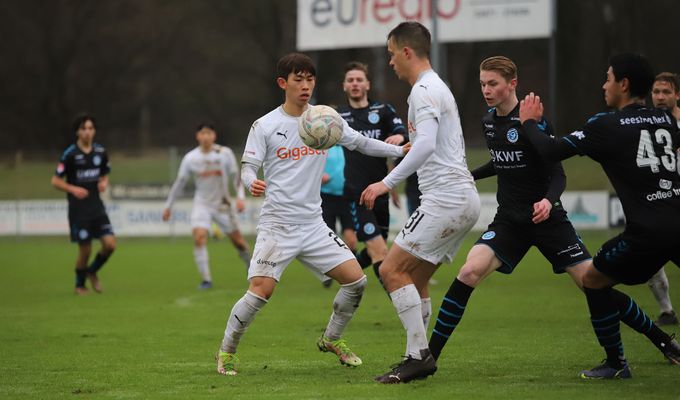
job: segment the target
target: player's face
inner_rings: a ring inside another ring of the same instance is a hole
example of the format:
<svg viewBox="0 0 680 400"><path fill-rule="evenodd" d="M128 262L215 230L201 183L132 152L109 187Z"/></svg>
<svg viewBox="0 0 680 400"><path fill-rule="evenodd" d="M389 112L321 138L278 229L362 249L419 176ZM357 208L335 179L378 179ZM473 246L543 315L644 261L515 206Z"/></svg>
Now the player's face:
<svg viewBox="0 0 680 400"><path fill-rule="evenodd" d="M343 82L343 90L350 99L357 101L362 100L367 98L367 94L370 89L370 82L363 71L357 70L350 70L345 74L345 78Z"/></svg>
<svg viewBox="0 0 680 400"><path fill-rule="evenodd" d="M208 128L204 128L196 133L196 138L198 142L200 147L208 149L215 143L216 139L216 132L213 130Z"/></svg>
<svg viewBox="0 0 680 400"><path fill-rule="evenodd" d="M89 145L93 142L93 140L96 131L93 122L87 119L80 127L77 132L78 139L82 144Z"/></svg>
<svg viewBox="0 0 680 400"><path fill-rule="evenodd" d="M286 102L291 102L298 106L305 106L311 97L315 86L315 76L308 72L297 72L295 73L290 73L287 79L278 78L277 82L281 88L285 91Z"/></svg>
<svg viewBox="0 0 680 400"><path fill-rule="evenodd" d="M664 108L670 110L674 109L677 105L678 100L680 100L680 92L676 93L672 86L669 82L663 81L657 81L653 83L652 94L652 99L654 107L660 108Z"/></svg>
<svg viewBox="0 0 680 400"><path fill-rule="evenodd" d="M604 96L605 102L608 107L615 108L621 108L618 106L622 103L623 97L623 90L622 85L625 78L618 82L616 80L613 71L612 67L609 67L607 74L607 78L605 82L602 87L604 91Z"/></svg>
<svg viewBox="0 0 680 400"><path fill-rule="evenodd" d="M494 107L507 101L511 96L516 87L517 80L515 79L508 81L496 71L488 71L482 70L480 73L480 85L483 96L488 106Z"/></svg>
<svg viewBox="0 0 680 400"><path fill-rule="evenodd" d="M388 54L390 58L389 64L393 69L398 78L402 80L407 80L406 71L406 63L407 59L403 48L399 48L395 43L393 37L388 40L387 48Z"/></svg>

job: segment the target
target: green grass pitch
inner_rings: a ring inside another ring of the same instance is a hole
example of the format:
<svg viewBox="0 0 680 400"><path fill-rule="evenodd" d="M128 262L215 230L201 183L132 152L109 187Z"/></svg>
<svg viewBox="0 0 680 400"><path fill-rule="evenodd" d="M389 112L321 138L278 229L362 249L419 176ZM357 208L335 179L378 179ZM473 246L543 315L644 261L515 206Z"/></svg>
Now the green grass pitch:
<svg viewBox="0 0 680 400"><path fill-rule="evenodd" d="M542 256L533 249L513 275L494 274L474 292L464 318L442 356L436 376L407 385L384 386L373 382L371 378L386 371L405 350L404 332L392 306L371 273L364 301L344 335L353 349L364 359L364 365L353 370L340 365L332 354L318 352L314 344L327 322L337 285L328 291L297 262L289 267L269 304L263 309L243 339L239 351L242 363L239 376L227 377L216 374L213 356L219 345L229 310L246 289L245 271L233 248L224 241L209 244L215 288L201 292L196 289L199 279L193 263L191 238L120 239L118 250L100 275L106 293L77 298L72 292L73 264L77 248L64 238L0 238L0 399L397 399L679 399L680 366L671 366L646 339L623 326L622 332L634 379L625 381L603 382L581 381L577 376L578 370L596 365L604 357L591 331L584 298L566 275L554 276ZM444 293L476 236L470 234L453 265L442 266L435 277L440 283L432 288L434 315ZM651 315L659 313L650 291L642 285L622 290L633 295ZM667 269L673 302L680 308L680 269L670 265ZM592 251L613 233L609 232L584 232L584 239Z"/></svg>

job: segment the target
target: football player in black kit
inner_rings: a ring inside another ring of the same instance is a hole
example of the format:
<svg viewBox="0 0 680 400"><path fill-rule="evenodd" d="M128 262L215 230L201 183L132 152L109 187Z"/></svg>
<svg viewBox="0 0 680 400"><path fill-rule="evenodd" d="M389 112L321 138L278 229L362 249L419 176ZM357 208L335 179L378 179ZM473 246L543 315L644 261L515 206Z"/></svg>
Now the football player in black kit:
<svg viewBox="0 0 680 400"><path fill-rule="evenodd" d="M485 59L480 66L480 82L482 93L487 104L493 107L482 119L482 129L492 158L490 162L472 171L475 180L497 175L498 179L497 199L499 204L495 218L467 255L467 259L443 300L429 344L432 355L437 359L449 337L460 321L472 291L488 276L494 271L510 274L532 246L536 246L552 265L554 274L568 273L578 287L583 287L582 280L590 264L591 256L575 231L560 201L560 197L566 185L564 172L559 162L545 162L524 135L519 119L519 102L516 94L517 78L517 66L509 59L501 55ZM536 128L545 136L552 137L552 129L545 119L541 118ZM627 308L631 300L626 294L616 291L616 296L620 297ZM650 328L645 321L644 329L633 323L632 327L644 333Z"/></svg>
<svg viewBox="0 0 680 400"><path fill-rule="evenodd" d="M680 233L680 177L677 170L676 153L680 144L680 133L674 117L667 110L647 108L644 101L652 86L654 75L649 62L642 56L630 54L612 56L603 88L605 103L615 111L598 114L588 120L584 127L560 139L551 138L543 134L537 126L542 117L543 107L539 97L531 93L521 102L519 113L525 135L543 158L555 162L577 155L585 155L600 163L622 203L627 226L622 233L604 243L588 267L582 279L594 331L606 354L606 362L591 369L581 371L580 376L587 379L631 378L631 373L625 358L620 333L620 321L641 329L659 348L672 364L680 364L680 345L660 329L643 313L638 313L639 308L631 298L623 299L612 287L619 283L633 285L646 282L669 260L680 266L680 248L676 245Z"/></svg>
<svg viewBox="0 0 680 400"><path fill-rule="evenodd" d="M51 182L54 187L67 193L68 205L68 214L71 242L78 242L79 250L76 265L75 293L81 295L89 293L85 285L86 278L90 280L93 289L100 294L102 290L97 273L115 250L116 242L112 227L98 192L104 192L108 184L108 174L110 170L105 147L93 142L97 123L92 116L84 115L76 118L72 127L78 139L64 151ZM88 265L91 252L91 242L92 238L101 240L101 248L92 262Z"/></svg>
<svg viewBox="0 0 680 400"><path fill-rule="evenodd" d="M361 153L343 148L345 157L345 196L349 198L351 211L358 240L365 243L366 248L356 255L363 269L372 264L377 276L377 271L387 252L387 239L389 227L389 196L385 195L377 198L374 208L370 210L359 204L361 193L371 183L382 180L388 173L386 158L368 156ZM368 65L358 62L351 62L346 65L343 88L348 100L348 105L337 110L351 127L368 137L384 141L391 144L399 145L405 142L407 138L406 130L392 105L369 100L370 81L368 79Z"/></svg>

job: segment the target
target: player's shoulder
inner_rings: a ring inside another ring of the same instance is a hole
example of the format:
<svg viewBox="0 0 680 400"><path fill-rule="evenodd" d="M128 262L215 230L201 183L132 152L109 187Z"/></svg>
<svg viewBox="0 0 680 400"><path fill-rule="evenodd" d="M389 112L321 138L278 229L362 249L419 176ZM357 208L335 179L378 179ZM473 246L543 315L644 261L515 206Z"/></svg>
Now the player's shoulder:
<svg viewBox="0 0 680 400"><path fill-rule="evenodd" d="M290 122L292 117L286 114L282 111L281 107L277 107L261 117L254 121L252 125L251 130L259 130L265 134L273 134L277 127L284 123Z"/></svg>
<svg viewBox="0 0 680 400"><path fill-rule="evenodd" d="M62 153L62 154L60 158L61 160L65 160L70 157L72 157L79 152L78 148L75 143L68 146L66 148Z"/></svg>
<svg viewBox="0 0 680 400"><path fill-rule="evenodd" d="M234 154L232 149L230 147L223 145L218 144L214 144L213 147L213 151L219 154L228 156Z"/></svg>
<svg viewBox="0 0 680 400"><path fill-rule="evenodd" d="M493 123L495 122L496 112L496 107L490 107L490 109L489 107L484 115L483 114L482 121L484 123Z"/></svg>
<svg viewBox="0 0 680 400"><path fill-rule="evenodd" d="M97 153L102 153L106 152L106 150L104 146L98 143L93 143L93 151Z"/></svg>
<svg viewBox="0 0 680 400"><path fill-rule="evenodd" d="M616 112L612 111L605 112L600 112L595 114L587 119L586 125L594 125L606 123L616 118Z"/></svg>

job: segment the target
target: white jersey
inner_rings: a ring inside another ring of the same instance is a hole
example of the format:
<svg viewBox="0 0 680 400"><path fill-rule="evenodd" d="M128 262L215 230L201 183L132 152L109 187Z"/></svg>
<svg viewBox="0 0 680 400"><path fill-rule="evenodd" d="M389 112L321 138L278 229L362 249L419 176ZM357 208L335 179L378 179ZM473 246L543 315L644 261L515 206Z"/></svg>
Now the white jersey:
<svg viewBox="0 0 680 400"><path fill-rule="evenodd" d="M303 224L320 222L322 213L320 191L321 179L328 154L328 150L316 150L305 145L298 134L298 118L287 114L280 106L256 121L252 126L248 136L242 161L264 169L264 180L266 184L265 197L260 216L260 223L271 222L286 224ZM351 128L343 119L344 131L339 144L352 150L358 149L364 152L368 151L378 155L396 157L402 155L401 147L391 145L375 140L370 140Z"/></svg>
<svg viewBox="0 0 680 400"><path fill-rule="evenodd" d="M240 181L238 166L233 151L227 147L214 144L210 152L204 153L199 146L187 153L182 159L177 177L170 191L166 204L166 208L170 208L188 180L192 178L195 184L194 205L206 206L212 208L231 203L231 197L229 193L228 182L232 180L239 199L244 198L244 191Z"/></svg>
<svg viewBox="0 0 680 400"><path fill-rule="evenodd" d="M408 126L410 141L415 144L418 139L418 133L415 128L419 122L429 119L436 119L438 123L435 152L417 169L419 188L422 193L421 201L431 200L436 204L442 205L446 204L446 194L458 191L465 188L475 187L474 182L466 161L464 140L457 105L452 93L435 71L429 70L422 73L413 86L408 99Z"/></svg>

